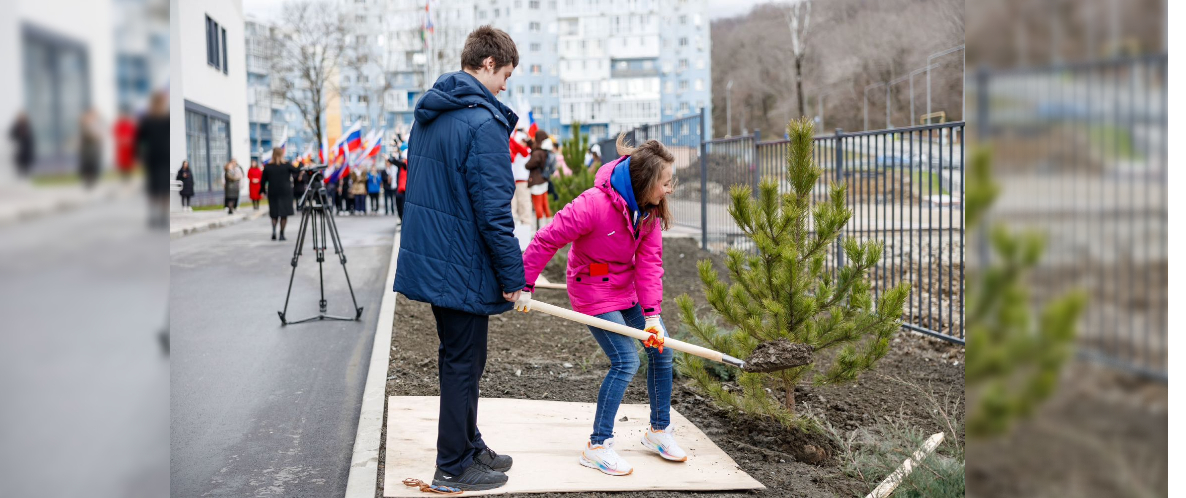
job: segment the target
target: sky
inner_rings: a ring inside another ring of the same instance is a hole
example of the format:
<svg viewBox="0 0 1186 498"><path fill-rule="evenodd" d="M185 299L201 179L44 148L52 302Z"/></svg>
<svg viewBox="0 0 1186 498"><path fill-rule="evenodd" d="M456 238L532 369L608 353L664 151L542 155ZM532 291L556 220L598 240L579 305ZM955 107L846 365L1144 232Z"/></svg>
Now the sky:
<svg viewBox="0 0 1186 498"><path fill-rule="evenodd" d="M745 14L756 5L764 3L791 3L793 0L707 0L710 20L741 15ZM285 0L243 0L245 13L264 20L276 18L276 13Z"/></svg>

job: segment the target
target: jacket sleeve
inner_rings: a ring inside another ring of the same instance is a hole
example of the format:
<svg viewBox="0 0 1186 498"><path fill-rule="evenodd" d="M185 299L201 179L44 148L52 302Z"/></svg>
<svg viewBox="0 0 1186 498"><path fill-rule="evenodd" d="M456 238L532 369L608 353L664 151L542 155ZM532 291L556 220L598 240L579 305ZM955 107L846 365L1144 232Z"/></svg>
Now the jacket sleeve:
<svg viewBox="0 0 1186 498"><path fill-rule="evenodd" d="M664 272L662 256L662 231L658 220L654 220L655 226L644 228L643 239L639 245L635 255L635 286L644 316L658 315L661 311L661 305L663 293L663 286L662 279Z"/></svg>
<svg viewBox="0 0 1186 498"><path fill-rule="evenodd" d="M580 195L557 213L552 222L536 233L523 256L525 275L528 291L534 291L535 282L545 266L559 249L572 242L591 231L590 203L585 196Z"/></svg>
<svg viewBox="0 0 1186 498"><path fill-rule="evenodd" d="M547 155L538 154L533 150L530 155L530 157L525 166L528 171L543 167Z"/></svg>
<svg viewBox="0 0 1186 498"><path fill-rule="evenodd" d="M518 240L514 234L514 223L510 208L514 190L514 180L508 163L509 153L507 137L499 123L490 119L476 130L464 167L466 186L480 233L490 254L496 276L503 292L515 292L524 288L522 257Z"/></svg>
<svg viewBox="0 0 1186 498"><path fill-rule="evenodd" d="M260 186L260 191L261 195L267 195L267 190L269 175L265 174L265 172L261 171Z"/></svg>
<svg viewBox="0 0 1186 498"><path fill-rule="evenodd" d="M509 145L511 152L511 157L513 162L516 155L525 156L530 155L530 150L524 145L518 142L517 140L512 139L509 141Z"/></svg>

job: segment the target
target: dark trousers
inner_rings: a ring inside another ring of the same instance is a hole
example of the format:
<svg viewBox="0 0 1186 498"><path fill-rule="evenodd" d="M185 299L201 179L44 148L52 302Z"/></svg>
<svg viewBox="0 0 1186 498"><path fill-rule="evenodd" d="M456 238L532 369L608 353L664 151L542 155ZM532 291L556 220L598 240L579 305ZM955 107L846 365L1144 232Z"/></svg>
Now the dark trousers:
<svg viewBox="0 0 1186 498"><path fill-rule="evenodd" d="M401 193L396 193L396 206L401 223L403 219L404 210L405 194Z"/></svg>
<svg viewBox="0 0 1186 498"><path fill-rule="evenodd" d="M356 194L354 198L354 210L361 214L365 214L366 210L366 196L364 195Z"/></svg>
<svg viewBox="0 0 1186 498"><path fill-rule="evenodd" d="M371 210L373 212L378 212L379 206L379 192L373 193L368 193L368 197L370 198Z"/></svg>
<svg viewBox="0 0 1186 498"><path fill-rule="evenodd" d="M192 195L181 195L181 203L183 207L189 207L191 202Z"/></svg>
<svg viewBox="0 0 1186 498"><path fill-rule="evenodd" d="M438 360L440 391L440 405L436 464L443 471L453 475L459 475L471 464L475 455L486 447L476 424L479 394L479 381L483 374L487 355L488 316L432 306L440 342L438 350Z"/></svg>
<svg viewBox="0 0 1186 498"><path fill-rule="evenodd" d="M384 190L384 214L396 214L395 195L395 190Z"/></svg>
<svg viewBox="0 0 1186 498"><path fill-rule="evenodd" d="M238 201L239 201L238 197L231 198L226 196L225 200L224 205L233 215L233 211L238 208Z"/></svg>

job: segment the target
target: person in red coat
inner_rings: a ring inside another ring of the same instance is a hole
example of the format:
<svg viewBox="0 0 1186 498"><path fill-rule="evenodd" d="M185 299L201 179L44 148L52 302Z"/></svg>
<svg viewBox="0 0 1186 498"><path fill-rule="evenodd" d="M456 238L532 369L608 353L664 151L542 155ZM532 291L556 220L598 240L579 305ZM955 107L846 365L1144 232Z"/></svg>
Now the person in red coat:
<svg viewBox="0 0 1186 498"><path fill-rule="evenodd" d="M255 210L258 210L261 197L261 183L262 171L258 164L258 160L252 160L247 176L249 180L249 192L252 203Z"/></svg>
<svg viewBox="0 0 1186 498"><path fill-rule="evenodd" d="M125 181L130 180L136 161L137 124L124 108L113 127L115 160L116 167Z"/></svg>

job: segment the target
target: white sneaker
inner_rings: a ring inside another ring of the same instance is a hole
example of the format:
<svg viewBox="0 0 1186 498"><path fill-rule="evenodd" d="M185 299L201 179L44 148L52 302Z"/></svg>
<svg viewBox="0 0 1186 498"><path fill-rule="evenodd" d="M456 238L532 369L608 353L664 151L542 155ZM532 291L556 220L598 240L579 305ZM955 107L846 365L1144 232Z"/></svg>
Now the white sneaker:
<svg viewBox="0 0 1186 498"><path fill-rule="evenodd" d="M597 469L604 473L610 475L619 476L630 475L633 471L632 466L617 454L613 449L614 439L606 439L603 444L597 445L587 442L586 446L579 459L579 463L584 466Z"/></svg>
<svg viewBox="0 0 1186 498"><path fill-rule="evenodd" d="M662 458L671 461L683 462L687 460L687 455L678 445L675 441L673 435L673 426L669 425L665 430L660 431L656 431L650 428L646 430L641 440L643 446L659 453Z"/></svg>

